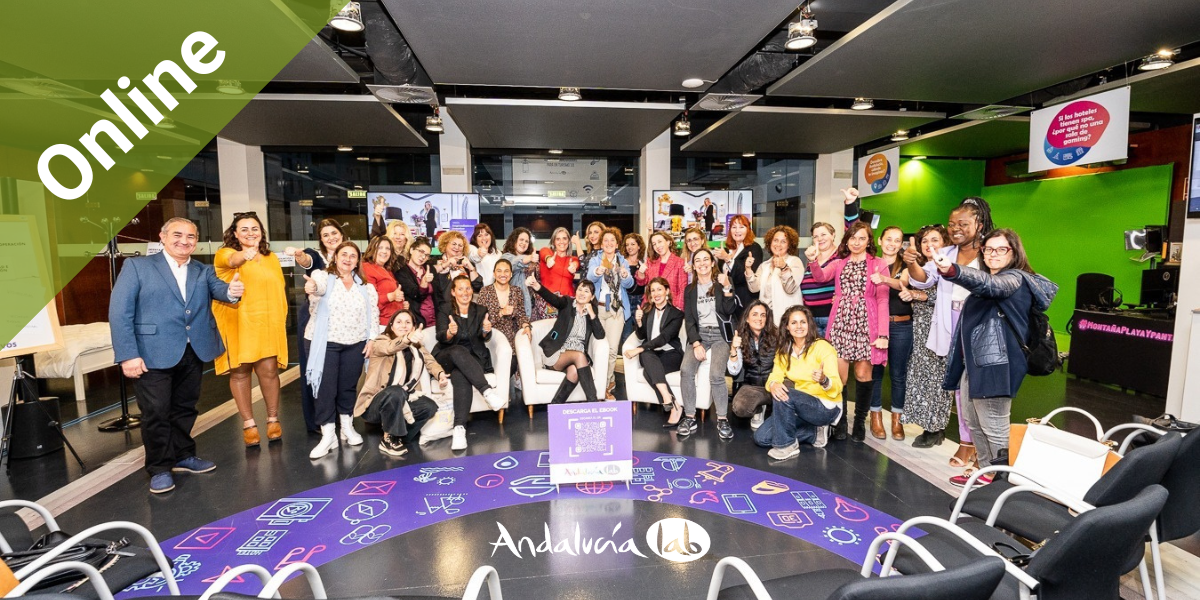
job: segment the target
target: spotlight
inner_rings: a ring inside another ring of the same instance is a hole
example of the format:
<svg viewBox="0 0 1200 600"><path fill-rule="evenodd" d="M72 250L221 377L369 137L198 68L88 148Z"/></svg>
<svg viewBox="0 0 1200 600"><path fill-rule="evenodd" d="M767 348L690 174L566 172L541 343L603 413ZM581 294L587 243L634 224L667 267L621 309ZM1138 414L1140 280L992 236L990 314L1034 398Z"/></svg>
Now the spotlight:
<svg viewBox="0 0 1200 600"><path fill-rule="evenodd" d="M339 145L337 148L338 151L343 152L349 152L353 151L353 147L348 145Z"/></svg>
<svg viewBox="0 0 1200 600"><path fill-rule="evenodd" d="M899 130L892 134L890 138L891 141L896 142L903 141L909 139L909 130Z"/></svg>
<svg viewBox="0 0 1200 600"><path fill-rule="evenodd" d="M550 149L549 148L548 153L554 155L560 155L564 152L563 151L562 149Z"/></svg>
<svg viewBox="0 0 1200 600"><path fill-rule="evenodd" d="M799 21L789 23L787 39L784 46L786 50L793 51L802 50L814 46L817 41L813 34L816 29L818 24L816 19L811 18L810 13Z"/></svg>
<svg viewBox="0 0 1200 600"><path fill-rule="evenodd" d="M216 89L217 92L229 95L240 95L245 93L239 80L231 79L223 79L218 82Z"/></svg>
<svg viewBox="0 0 1200 600"><path fill-rule="evenodd" d="M689 78L682 81L682 87L689 89L694 89L703 86L705 80L698 78Z"/></svg>
<svg viewBox="0 0 1200 600"><path fill-rule="evenodd" d="M866 98L856 97L851 107L852 110L857 110L859 111L872 109L874 105L872 100Z"/></svg>
<svg viewBox="0 0 1200 600"><path fill-rule="evenodd" d="M690 122L688 120L686 114L674 123L674 135L680 137L685 137L690 136L691 132Z"/></svg>
<svg viewBox="0 0 1200 600"><path fill-rule="evenodd" d="M430 132L440 134L444 132L444 128L442 120L437 114L426 117L425 129Z"/></svg>
<svg viewBox="0 0 1200 600"><path fill-rule="evenodd" d="M363 31L364 27L362 19L360 2L355 1L351 1L338 11L331 19L329 23L333 28L341 31L354 33ZM334 0L331 8L336 9L342 0Z"/></svg>
<svg viewBox="0 0 1200 600"><path fill-rule="evenodd" d="M581 94L579 88L575 87L561 87L558 96L559 100L569 102L577 101L581 99Z"/></svg>
<svg viewBox="0 0 1200 600"><path fill-rule="evenodd" d="M1144 58L1138 68L1138 70L1145 71L1151 71L1165 69L1175 64L1173 58L1178 51L1168 50L1164 49Z"/></svg>
<svg viewBox="0 0 1200 600"><path fill-rule="evenodd" d="M926 155L917 155L919 156L914 156L910 159L915 160L924 160L928 158Z"/></svg>
<svg viewBox="0 0 1200 600"><path fill-rule="evenodd" d="M357 159L355 160L366 162L370 161L370 158L367 156L359 156L355 158Z"/></svg>
<svg viewBox="0 0 1200 600"><path fill-rule="evenodd" d="M756 153L753 151L746 151L742 153L742 157L745 158L752 158L756 156Z"/></svg>

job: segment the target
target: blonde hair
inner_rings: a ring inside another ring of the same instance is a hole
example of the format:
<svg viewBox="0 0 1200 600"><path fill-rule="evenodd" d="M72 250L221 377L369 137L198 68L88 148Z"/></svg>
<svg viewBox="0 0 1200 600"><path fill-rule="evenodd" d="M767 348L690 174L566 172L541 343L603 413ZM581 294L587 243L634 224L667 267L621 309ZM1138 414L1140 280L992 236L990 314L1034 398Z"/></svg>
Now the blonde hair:
<svg viewBox="0 0 1200 600"><path fill-rule="evenodd" d="M566 236L568 243L567 252L570 252L570 247L571 233L566 227L559 227L554 229L549 239L550 239L549 247L552 252L557 252L555 245L555 241L561 231L561 233Z"/></svg>
<svg viewBox="0 0 1200 600"><path fill-rule="evenodd" d="M394 230L399 229L403 231L404 247L402 248L394 248L395 253L402 254L406 250L411 243L412 236L409 228L405 222L401 220L394 220L388 223L385 234L385 236L391 240Z"/></svg>

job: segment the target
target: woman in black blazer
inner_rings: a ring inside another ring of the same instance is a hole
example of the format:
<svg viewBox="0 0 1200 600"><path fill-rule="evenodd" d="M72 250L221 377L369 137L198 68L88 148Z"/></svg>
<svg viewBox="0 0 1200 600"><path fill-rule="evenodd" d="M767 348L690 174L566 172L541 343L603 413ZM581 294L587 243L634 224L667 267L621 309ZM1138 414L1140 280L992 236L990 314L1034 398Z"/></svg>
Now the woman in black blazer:
<svg viewBox="0 0 1200 600"><path fill-rule="evenodd" d="M432 354L449 376L453 386L454 420L452 450L466 450L465 425L469 416L473 397L473 389L479 389L490 408L497 410L503 408L507 399L501 398L497 390L488 383L485 374L492 371L491 357L485 342L491 337L492 327L485 308L473 302L473 291L470 279L465 276L458 276L453 282L451 290L452 300L438 307L436 322L436 337L438 341Z"/></svg>
<svg viewBox="0 0 1200 600"><path fill-rule="evenodd" d="M734 434L727 418L728 394L725 376L733 333L732 317L741 307L728 275L721 273L714 278L714 260L710 250L702 249L693 255L694 280L685 290L685 323L687 342L681 367L681 390L685 416L679 423L677 434L682 438L694 433L698 427L695 420L698 365L709 360L709 383L712 401L716 408L718 433L722 439L731 439Z"/></svg>
<svg viewBox="0 0 1200 600"><path fill-rule="evenodd" d="M634 315L636 328L634 332L642 343L639 347L629 349L625 353L626 361L639 357L646 381L650 383L663 406L670 411L670 416L663 428L675 427L681 418L682 408L676 401L666 380L666 375L679 370L683 359L682 346L679 335L684 319L683 311L673 305L668 282L665 278L659 277L651 280L646 288L646 303L638 307Z"/></svg>
<svg viewBox="0 0 1200 600"><path fill-rule="evenodd" d="M735 322L741 319L743 309L759 298L759 294L751 291L745 275L748 258L752 259L751 268L756 270L763 262L763 248L756 242L749 218L739 214L730 219L729 230L723 247L717 248L714 252L715 257L721 262L720 270L729 276L735 294L741 302L732 316Z"/></svg>
<svg viewBox="0 0 1200 600"><path fill-rule="evenodd" d="M413 313L415 325L426 327L436 325L437 304L433 299L434 289L433 285L434 273L428 261L431 246L423 239L419 238L410 244L406 263L399 266L393 273L399 287L403 294L406 309Z"/></svg>
<svg viewBox="0 0 1200 600"><path fill-rule="evenodd" d="M597 393L591 367L592 361L588 349L592 338L604 339L605 332L598 318L598 306L594 296L594 285L585 278L577 285L575 298L560 296L548 290L531 275L526 278L527 285L558 311L553 329L539 343L545 357L544 367L565 373L564 379L552 400L553 404L565 403L577 385L582 384L586 402L597 402Z"/></svg>

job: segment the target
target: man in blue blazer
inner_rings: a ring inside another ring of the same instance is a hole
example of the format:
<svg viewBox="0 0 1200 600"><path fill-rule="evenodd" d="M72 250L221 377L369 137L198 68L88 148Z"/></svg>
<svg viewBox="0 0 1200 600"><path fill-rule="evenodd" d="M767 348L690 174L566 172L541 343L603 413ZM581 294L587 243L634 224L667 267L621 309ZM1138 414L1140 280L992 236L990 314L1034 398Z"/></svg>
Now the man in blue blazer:
<svg viewBox="0 0 1200 600"><path fill-rule="evenodd" d="M243 285L236 274L228 284L218 278L211 266L190 259L198 240L198 229L192 221L173 217L165 223L160 233L163 250L162 254L127 259L114 286L110 303L109 320L115 359L121 366L125 376L135 380L145 455L145 467L151 476L150 492L163 494L175 488L172 472L204 473L215 469L215 464L196 456L191 431L195 422L204 362L215 360L224 350L211 309L212 300L236 302L242 297Z"/></svg>

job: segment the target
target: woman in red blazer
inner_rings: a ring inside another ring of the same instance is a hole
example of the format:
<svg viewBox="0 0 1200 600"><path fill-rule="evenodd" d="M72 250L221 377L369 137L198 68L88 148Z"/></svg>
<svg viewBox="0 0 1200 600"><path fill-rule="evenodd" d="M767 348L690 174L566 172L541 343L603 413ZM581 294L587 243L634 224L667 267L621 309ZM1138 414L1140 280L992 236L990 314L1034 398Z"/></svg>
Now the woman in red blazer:
<svg viewBox="0 0 1200 600"><path fill-rule="evenodd" d="M823 268L817 260L818 249L814 246L805 251L813 278L818 282L834 281L835 287L830 319L825 335L838 352L840 377L846 382L850 365L854 365L856 384L855 396L856 404L852 438L861 443L865 438L865 422L869 409L873 387L872 365L886 365L889 327L888 286L871 282L871 275L875 273L885 276L889 273L886 263L875 255L875 245L870 226L861 220L850 225L838 250L837 257ZM845 439L845 420L841 420L835 433L835 439Z"/></svg>
<svg viewBox="0 0 1200 600"><path fill-rule="evenodd" d="M539 258L537 279L544 288L560 296L575 297L575 275L580 267L580 261L578 257L570 254L571 235L567 229L560 227L553 232L549 246L538 251ZM554 307L550 306L539 296L535 296L535 320L552 317L556 314Z"/></svg>

